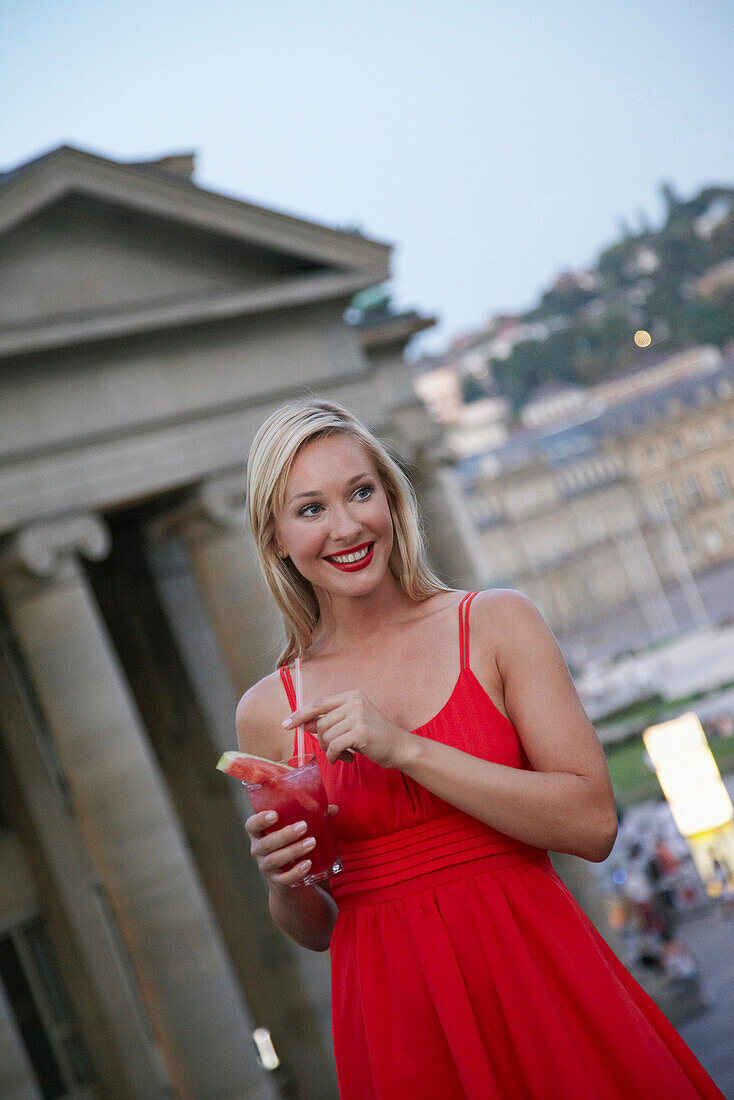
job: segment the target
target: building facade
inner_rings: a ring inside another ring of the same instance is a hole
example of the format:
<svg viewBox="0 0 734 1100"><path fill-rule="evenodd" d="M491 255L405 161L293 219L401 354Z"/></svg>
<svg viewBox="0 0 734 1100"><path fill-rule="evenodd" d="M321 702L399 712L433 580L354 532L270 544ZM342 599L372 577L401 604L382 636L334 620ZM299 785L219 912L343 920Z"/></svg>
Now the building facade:
<svg viewBox="0 0 734 1100"><path fill-rule="evenodd" d="M275 666L281 627L259 577L244 525L243 459L257 427L278 403L307 391L343 402L389 442L416 479L435 565L448 580L472 585L472 555L446 516L447 481L431 456L435 432L414 396L401 358L404 345L424 323L413 316L384 319L379 331L346 325L343 314L354 293L388 278L390 250L387 245L208 192L191 181L191 157L128 166L63 147L0 177L0 961L0 1095L6 1100L42 1097L206 1099L336 1096L329 1032L328 958L299 950L274 928L243 826L249 809L240 788L213 768L220 753L234 746L234 709L240 693ZM269 1030L282 1066L270 1074L260 1068L251 1036L257 1026Z"/></svg>
<svg viewBox="0 0 734 1100"><path fill-rule="evenodd" d="M674 634L684 626L706 622L710 616L699 591L700 579L734 563L734 361L709 351L698 359L691 357L686 369L660 369L598 388L570 418L515 433L504 447L461 463L458 470L468 511L482 547L476 567L486 584L520 587L538 604L560 639L587 636L593 648L594 624L608 620L623 608L633 609L627 637L620 635L621 644ZM734 587L717 598L717 618L734 613Z"/></svg>

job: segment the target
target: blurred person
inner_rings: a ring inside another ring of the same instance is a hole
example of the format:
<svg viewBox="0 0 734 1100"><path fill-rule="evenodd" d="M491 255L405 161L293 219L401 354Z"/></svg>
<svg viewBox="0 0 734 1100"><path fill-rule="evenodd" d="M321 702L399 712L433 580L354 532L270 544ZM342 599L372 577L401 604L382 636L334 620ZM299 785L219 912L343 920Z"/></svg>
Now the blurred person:
<svg viewBox="0 0 734 1100"><path fill-rule="evenodd" d="M680 940L664 937L664 944L661 959L662 970L667 977L675 981L692 981L699 978L699 968L695 958L687 946Z"/></svg>
<svg viewBox="0 0 734 1100"><path fill-rule="evenodd" d="M712 870L713 878L718 886L718 897L722 905L724 913L730 917L734 912L734 878L726 860L718 855L712 850L710 854L712 859Z"/></svg>
<svg viewBox="0 0 734 1100"><path fill-rule="evenodd" d="M552 634L531 602L515 591L457 592L443 585L426 566L414 498L405 476L377 439L345 409L327 402L306 400L281 407L260 428L248 456L248 509L262 571L284 618L287 642L276 671L246 692L237 708L237 727L241 750L278 761L294 754L294 729L303 724L329 796L345 870L327 885L297 886L311 866L305 824L279 828L274 814L254 813L247 822L253 856L267 881L273 921L298 944L332 955L332 1021L341 1100L534 1098L722 1097L680 1037L603 941L551 867L548 848L599 862L609 855L616 833L615 806L605 758ZM297 709L289 663L303 659L304 703Z"/></svg>
<svg viewBox="0 0 734 1100"><path fill-rule="evenodd" d="M654 856L658 866L661 876L671 875L676 873L680 869L681 861L663 836L658 836L655 843Z"/></svg>
<svg viewBox="0 0 734 1100"><path fill-rule="evenodd" d="M659 970L663 951L662 933L668 930L667 924L661 920L652 884L648 872L648 862L644 858L644 851L640 842L634 842L630 849L629 863L621 893L628 905L630 923L634 931L631 952L634 962L646 969Z"/></svg>
<svg viewBox="0 0 734 1100"><path fill-rule="evenodd" d="M658 850L657 845L655 851L649 858L645 867L645 872L652 889L652 920L669 934L673 931L677 916L674 891L670 887L658 858Z"/></svg>

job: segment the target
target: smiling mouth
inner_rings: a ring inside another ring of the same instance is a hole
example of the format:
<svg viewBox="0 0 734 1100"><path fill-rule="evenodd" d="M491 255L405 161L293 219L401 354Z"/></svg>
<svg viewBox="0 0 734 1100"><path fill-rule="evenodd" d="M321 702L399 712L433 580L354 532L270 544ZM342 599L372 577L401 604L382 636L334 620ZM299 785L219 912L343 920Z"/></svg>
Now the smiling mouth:
<svg viewBox="0 0 734 1100"><path fill-rule="evenodd" d="M337 555L326 556L325 560L340 569L350 571L354 571L365 567L371 562L374 546L374 542L369 542L361 545Z"/></svg>

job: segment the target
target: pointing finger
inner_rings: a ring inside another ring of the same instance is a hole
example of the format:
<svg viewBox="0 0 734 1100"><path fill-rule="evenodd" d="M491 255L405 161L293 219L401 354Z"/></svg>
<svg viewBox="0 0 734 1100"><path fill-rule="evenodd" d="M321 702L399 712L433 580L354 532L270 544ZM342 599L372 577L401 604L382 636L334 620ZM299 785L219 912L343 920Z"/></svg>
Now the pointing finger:
<svg viewBox="0 0 734 1100"><path fill-rule="evenodd" d="M282 724L286 729L301 725L329 712L344 703L348 697L344 694L328 697L304 706L294 711Z"/></svg>

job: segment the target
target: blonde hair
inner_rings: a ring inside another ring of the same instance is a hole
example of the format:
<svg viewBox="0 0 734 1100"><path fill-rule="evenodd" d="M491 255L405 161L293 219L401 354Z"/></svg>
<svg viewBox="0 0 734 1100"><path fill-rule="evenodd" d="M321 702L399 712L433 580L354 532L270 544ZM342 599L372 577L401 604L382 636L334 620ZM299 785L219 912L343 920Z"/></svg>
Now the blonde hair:
<svg viewBox="0 0 734 1100"><path fill-rule="evenodd" d="M286 645L278 660L279 666L304 653L319 619L319 606L312 584L302 576L289 559L279 558L275 541L275 517L284 504L286 482L295 457L307 443L336 434L349 436L364 448L374 464L386 494L394 528L394 540L389 566L400 587L413 600L420 601L448 588L434 574L427 565L415 494L406 476L381 442L354 416L338 404L320 400L291 401L270 416L256 434L247 460L247 501L250 521L260 566L267 584L283 616L286 634Z"/></svg>

